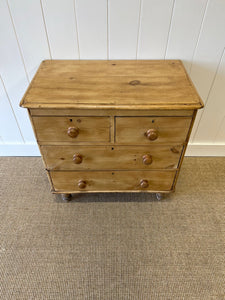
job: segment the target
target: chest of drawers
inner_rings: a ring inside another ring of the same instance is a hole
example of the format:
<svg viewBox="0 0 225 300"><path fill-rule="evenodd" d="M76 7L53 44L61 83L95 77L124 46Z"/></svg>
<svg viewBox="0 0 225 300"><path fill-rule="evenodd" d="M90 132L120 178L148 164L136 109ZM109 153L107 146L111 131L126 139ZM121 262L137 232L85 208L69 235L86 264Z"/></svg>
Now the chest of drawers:
<svg viewBox="0 0 225 300"><path fill-rule="evenodd" d="M156 193L159 199L163 193L174 192L177 179L197 110L203 105L181 62L177 60L155 61L82 61L48 60L42 62L37 72L20 104L28 109L31 121L52 189L52 193L61 193L64 199L68 199L72 193L96 192L145 192Z"/></svg>

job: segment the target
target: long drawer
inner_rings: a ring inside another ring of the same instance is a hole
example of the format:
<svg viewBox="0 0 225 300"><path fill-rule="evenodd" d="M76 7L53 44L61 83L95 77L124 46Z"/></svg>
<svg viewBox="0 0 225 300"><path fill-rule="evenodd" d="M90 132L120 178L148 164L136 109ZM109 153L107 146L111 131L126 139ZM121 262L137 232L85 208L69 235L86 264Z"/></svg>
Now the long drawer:
<svg viewBox="0 0 225 300"><path fill-rule="evenodd" d="M171 191L176 171L107 171L88 171L84 172L74 171L51 171L50 174L53 185L56 192L62 192L91 191L159 191Z"/></svg>
<svg viewBox="0 0 225 300"><path fill-rule="evenodd" d="M183 146L179 145L173 146L152 145L152 146L78 146L60 146L41 146L40 148L45 161L46 165L49 170L107 170L114 169L112 170L129 169L176 169L182 152Z"/></svg>
<svg viewBox="0 0 225 300"><path fill-rule="evenodd" d="M110 142L110 117L95 117L67 116L63 117L39 116L34 117L32 119L38 141L43 143L58 142L68 142L72 143L81 142Z"/></svg>
<svg viewBox="0 0 225 300"><path fill-rule="evenodd" d="M116 143L138 144L142 144L163 143L184 143L186 140L191 121L191 117L154 117L151 116L147 117L116 117Z"/></svg>

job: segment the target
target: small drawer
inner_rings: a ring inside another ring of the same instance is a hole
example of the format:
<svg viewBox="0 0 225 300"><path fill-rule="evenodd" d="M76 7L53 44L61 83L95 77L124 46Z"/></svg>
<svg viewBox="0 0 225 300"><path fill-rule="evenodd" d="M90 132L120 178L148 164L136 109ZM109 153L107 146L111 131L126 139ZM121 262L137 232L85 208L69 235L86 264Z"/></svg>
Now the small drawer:
<svg viewBox="0 0 225 300"><path fill-rule="evenodd" d="M40 116L33 116L32 120L35 130L38 142L43 142L47 144L53 142L69 142L73 143L80 142L110 142L110 117L90 117L70 116L66 117Z"/></svg>
<svg viewBox="0 0 225 300"><path fill-rule="evenodd" d="M190 117L150 117L116 117L116 142L123 144L142 144L165 143L183 143L186 141L188 132L192 118Z"/></svg>
<svg viewBox="0 0 225 300"><path fill-rule="evenodd" d="M69 193L80 191L80 192L85 191L143 191L150 191L154 192L161 191L171 191L176 171L107 171L88 171L84 172L68 171L51 171L50 174L53 185L56 192L65 192Z"/></svg>
<svg viewBox="0 0 225 300"><path fill-rule="evenodd" d="M167 146L162 145L142 146L64 146L60 146L42 146L40 147L46 166L50 170L113 170L158 169L176 169L182 152L183 146L179 145Z"/></svg>

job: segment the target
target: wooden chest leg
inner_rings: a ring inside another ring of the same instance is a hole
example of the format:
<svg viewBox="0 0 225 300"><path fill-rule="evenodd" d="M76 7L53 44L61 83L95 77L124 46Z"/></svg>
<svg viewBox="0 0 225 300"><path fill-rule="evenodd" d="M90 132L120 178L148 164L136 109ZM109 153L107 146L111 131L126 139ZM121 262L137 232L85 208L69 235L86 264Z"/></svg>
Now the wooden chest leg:
<svg viewBox="0 0 225 300"><path fill-rule="evenodd" d="M156 193L156 196L157 200L162 200L164 198L164 194L162 193Z"/></svg>
<svg viewBox="0 0 225 300"><path fill-rule="evenodd" d="M62 194L61 197L62 195L62 200L66 201L70 201L72 196L71 194Z"/></svg>

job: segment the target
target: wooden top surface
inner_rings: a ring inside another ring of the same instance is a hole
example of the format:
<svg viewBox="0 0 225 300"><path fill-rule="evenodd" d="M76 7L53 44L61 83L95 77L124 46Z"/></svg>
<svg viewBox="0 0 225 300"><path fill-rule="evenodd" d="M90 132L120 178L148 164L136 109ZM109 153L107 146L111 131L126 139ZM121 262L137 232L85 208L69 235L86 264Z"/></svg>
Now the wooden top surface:
<svg viewBox="0 0 225 300"><path fill-rule="evenodd" d="M203 107L203 104L188 76L181 61L177 60L122 60L118 61L70 60L45 60L41 64L37 72L20 104L22 107L33 108L79 108L84 109L95 108L118 109L197 109Z"/></svg>

